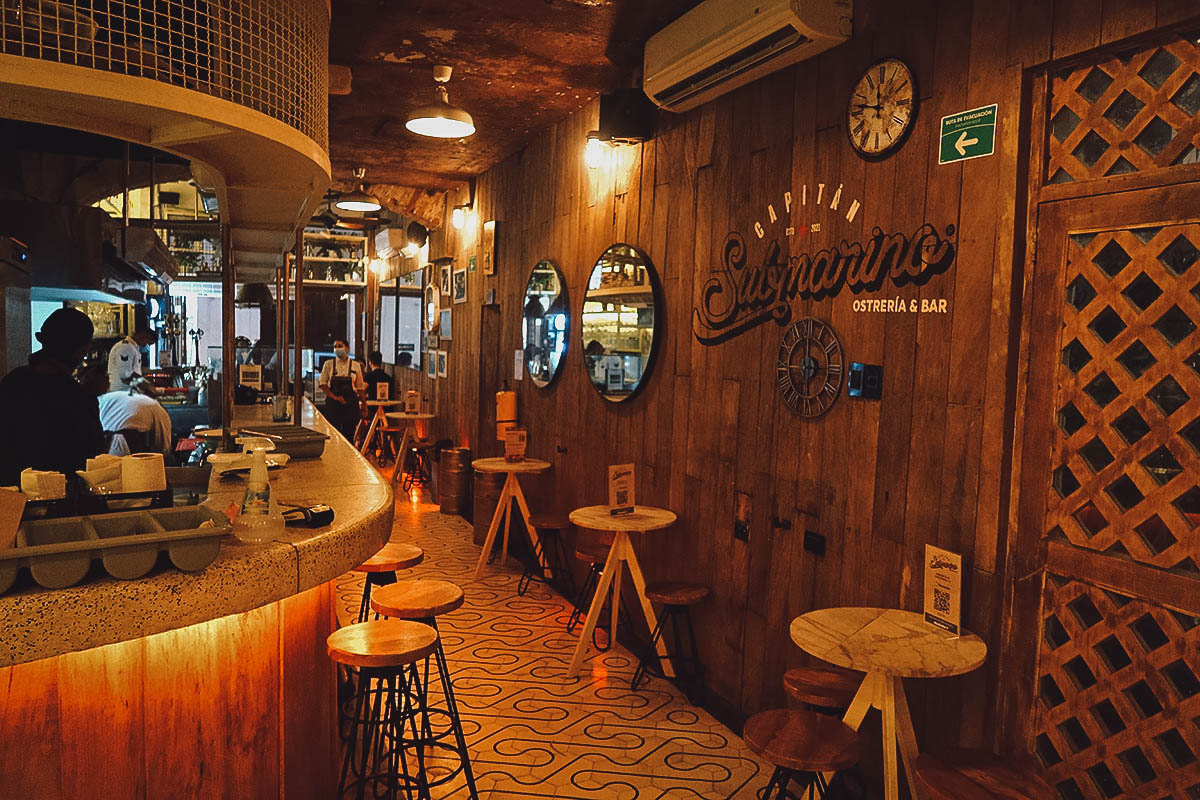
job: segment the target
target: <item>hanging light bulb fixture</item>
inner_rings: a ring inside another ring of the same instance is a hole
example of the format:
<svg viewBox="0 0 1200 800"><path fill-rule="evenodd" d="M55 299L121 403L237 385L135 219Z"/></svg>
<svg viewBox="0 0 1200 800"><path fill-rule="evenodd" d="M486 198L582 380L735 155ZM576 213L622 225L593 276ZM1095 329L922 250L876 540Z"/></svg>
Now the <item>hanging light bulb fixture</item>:
<svg viewBox="0 0 1200 800"><path fill-rule="evenodd" d="M372 212L381 210L381 205L377 199L365 191L365 168L356 168L354 174L359 184L359 188L355 191L343 196L333 205L340 210L358 212Z"/></svg>
<svg viewBox="0 0 1200 800"><path fill-rule="evenodd" d="M436 89L437 99L433 104L421 107L410 113L406 122L407 129L420 135L438 138L459 138L472 135L476 130L471 115L465 111L449 104L446 84L449 80L453 69L449 66L440 65L433 68L434 78L437 83Z"/></svg>

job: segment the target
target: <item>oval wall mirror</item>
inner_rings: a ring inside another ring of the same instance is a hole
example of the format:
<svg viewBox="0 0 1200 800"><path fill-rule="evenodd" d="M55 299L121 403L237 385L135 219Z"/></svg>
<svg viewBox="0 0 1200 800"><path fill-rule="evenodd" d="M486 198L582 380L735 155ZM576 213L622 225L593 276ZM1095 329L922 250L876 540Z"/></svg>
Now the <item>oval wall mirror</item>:
<svg viewBox="0 0 1200 800"><path fill-rule="evenodd" d="M557 266L549 260L541 260L532 270L527 284L522 319L522 334L526 371L535 385L542 387L549 385L557 375L567 347L568 306L565 282Z"/></svg>
<svg viewBox="0 0 1200 800"><path fill-rule="evenodd" d="M588 280L580 321L585 366L592 384L605 400L620 402L633 396L642 384L651 366L659 324L657 275L648 257L637 248L627 244L613 244L596 261Z"/></svg>

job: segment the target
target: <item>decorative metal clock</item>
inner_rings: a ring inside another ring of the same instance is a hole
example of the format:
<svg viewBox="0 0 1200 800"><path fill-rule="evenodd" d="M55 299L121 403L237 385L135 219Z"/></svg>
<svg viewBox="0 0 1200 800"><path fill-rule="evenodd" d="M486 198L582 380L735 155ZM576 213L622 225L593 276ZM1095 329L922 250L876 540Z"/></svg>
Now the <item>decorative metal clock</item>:
<svg viewBox="0 0 1200 800"><path fill-rule="evenodd" d="M805 417L814 418L824 414L839 396L844 369L842 348L836 335L829 325L810 317L804 317L794 323L785 333L780 344L777 360L777 384L785 402L792 411Z"/></svg>
<svg viewBox="0 0 1200 800"><path fill-rule="evenodd" d="M893 58L885 58L869 66L852 89L847 108L847 132L850 143L859 155L870 160L883 158L898 149L912 130L916 117L918 96L915 78L911 70L903 61Z"/></svg>

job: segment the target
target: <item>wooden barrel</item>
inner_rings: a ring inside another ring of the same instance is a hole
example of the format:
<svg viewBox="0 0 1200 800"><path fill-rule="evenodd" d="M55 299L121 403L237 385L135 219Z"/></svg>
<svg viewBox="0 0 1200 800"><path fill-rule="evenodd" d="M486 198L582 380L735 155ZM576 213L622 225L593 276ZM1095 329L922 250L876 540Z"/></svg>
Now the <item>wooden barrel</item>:
<svg viewBox="0 0 1200 800"><path fill-rule="evenodd" d="M462 515L466 513L470 503L470 494L471 451L467 448L452 448L443 451L440 456L437 486L441 513Z"/></svg>
<svg viewBox="0 0 1200 800"><path fill-rule="evenodd" d="M486 539L486 535L496 509L506 477L505 473L493 472L482 472L475 469L473 481L473 524L474 528L473 539L475 544L482 545Z"/></svg>

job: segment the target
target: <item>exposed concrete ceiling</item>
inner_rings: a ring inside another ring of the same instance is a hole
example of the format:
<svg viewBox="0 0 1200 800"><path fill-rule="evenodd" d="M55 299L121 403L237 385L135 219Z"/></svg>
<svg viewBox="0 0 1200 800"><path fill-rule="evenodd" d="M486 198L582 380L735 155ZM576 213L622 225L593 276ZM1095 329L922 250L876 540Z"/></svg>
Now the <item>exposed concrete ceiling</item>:
<svg viewBox="0 0 1200 800"><path fill-rule="evenodd" d="M347 95L330 97L330 152L335 186L351 187L354 167L366 167L368 183L442 191L482 172L523 148L536 131L567 116L601 93L621 85L634 85L645 38L699 2L695 0L416 0L400 3L382 0L334 0L329 61L352 69L352 91ZM411 134L403 125L409 111L434 99L433 65L444 64L454 67L448 88L451 102L472 114L478 132L464 140L435 140Z"/></svg>

